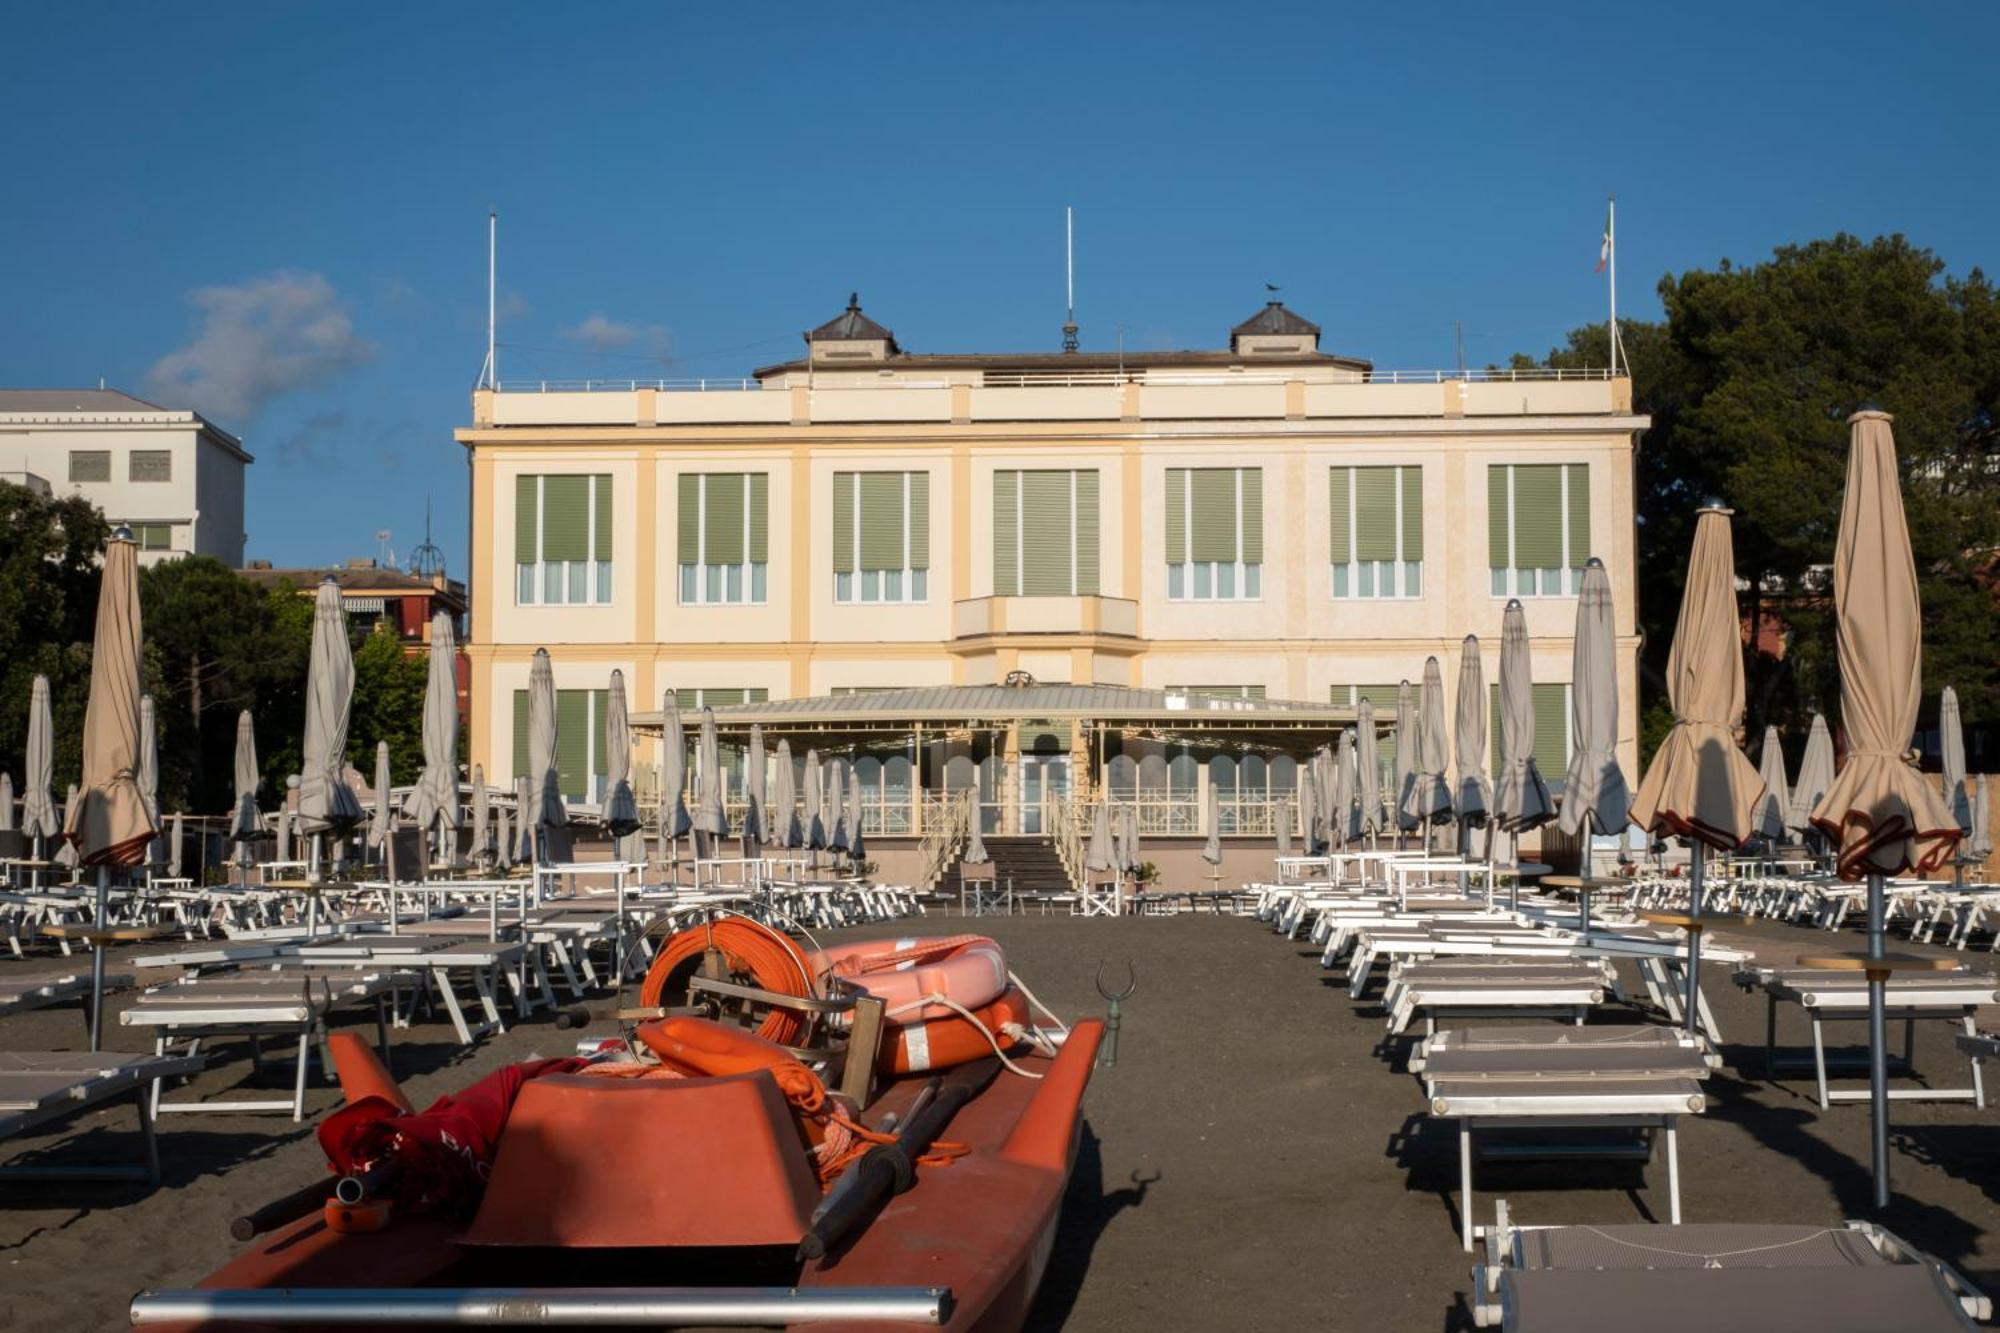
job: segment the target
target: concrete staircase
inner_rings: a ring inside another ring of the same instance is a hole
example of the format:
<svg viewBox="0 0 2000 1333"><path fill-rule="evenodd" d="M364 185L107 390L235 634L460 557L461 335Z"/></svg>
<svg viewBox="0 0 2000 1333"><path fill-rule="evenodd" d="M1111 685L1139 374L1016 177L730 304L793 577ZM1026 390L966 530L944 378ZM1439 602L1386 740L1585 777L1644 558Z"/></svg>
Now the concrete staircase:
<svg viewBox="0 0 2000 1333"><path fill-rule="evenodd" d="M1016 894L1069 893L1072 888L1052 841L1040 835L990 836L985 838L993 880L1003 886L1011 879ZM940 881L940 891L956 898L961 880L960 866L955 864Z"/></svg>

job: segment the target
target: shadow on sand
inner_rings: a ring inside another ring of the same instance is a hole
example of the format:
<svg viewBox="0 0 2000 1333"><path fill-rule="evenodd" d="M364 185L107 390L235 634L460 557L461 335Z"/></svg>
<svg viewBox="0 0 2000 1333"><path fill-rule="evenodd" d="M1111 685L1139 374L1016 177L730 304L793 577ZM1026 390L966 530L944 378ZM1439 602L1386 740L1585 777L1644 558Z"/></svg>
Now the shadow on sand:
<svg viewBox="0 0 2000 1333"><path fill-rule="evenodd" d="M1042 1284L1025 1327L1029 1330L1056 1330L1065 1324L1081 1289L1096 1242L1119 1213L1142 1205L1149 1188L1161 1178L1159 1172L1144 1178L1135 1169L1127 1187L1106 1191L1100 1141L1088 1120L1083 1124L1076 1160L1062 1204L1061 1216Z"/></svg>

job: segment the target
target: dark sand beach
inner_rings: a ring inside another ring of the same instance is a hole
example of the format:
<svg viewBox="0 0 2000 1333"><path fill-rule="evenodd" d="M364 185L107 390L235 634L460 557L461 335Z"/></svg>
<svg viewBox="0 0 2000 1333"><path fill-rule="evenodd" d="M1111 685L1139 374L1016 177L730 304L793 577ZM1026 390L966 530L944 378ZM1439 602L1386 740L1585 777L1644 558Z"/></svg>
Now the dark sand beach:
<svg viewBox="0 0 2000 1333"><path fill-rule="evenodd" d="M1103 1011L1091 979L1101 961L1137 967L1117 1063L1093 1082L1079 1159L1033 1327L1099 1330L1336 1327L1379 1331L1468 1328L1469 1257L1458 1249L1456 1138L1448 1125L1425 1123L1417 1081L1381 1053L1382 1022L1370 1004L1356 1006L1307 943L1282 940L1254 920L1206 917L1100 920L1032 916L969 922L933 916L917 930L981 929L1006 943L1014 966L1057 1011L1078 1017ZM222 1113L166 1117L161 1135L164 1187L0 1183L0 1327L24 1330L122 1328L125 1301L142 1287L190 1285L230 1255L229 1218L323 1171L310 1120ZM1683 1123L1684 1212L1690 1220L1836 1221L1867 1215L1867 1107L1816 1108L1808 1082L1762 1078L1763 1001L1729 986L1724 968L1710 968L1708 990L1724 1032L1728 1066L1709 1080L1710 1112ZM1895 1205L1882 1220L1992 1292L2000 1288L2000 1112L1963 1103L1895 1105ZM1665 1217L1665 1166L1654 1164L1487 1165L1479 1173L1478 1220L1503 1196L1523 1222L1618 1222ZM419 1105L507 1061L567 1051L573 1040L545 1015L463 1052L444 1023L426 1022L396 1034L398 1069ZM6 1145L5 1161L122 1159L137 1148L133 1112L124 1106L83 1117L56 1133ZM82 1048L85 1030L74 1006L0 1020L0 1049ZM1823 932L1756 923L1727 936L1780 963L1829 943ZM1944 1023L1919 1026L1919 1069L1956 1086L1966 1078ZM235 1090L250 1072L247 1059L230 1058L196 1083L202 1094ZM112 1021L108 1044L136 1051L144 1042ZM905 923L847 932L851 937L912 933ZM1794 1009L1780 1035L1803 1042L1806 1028ZM337 1095L320 1085L310 1104L323 1113ZM40 970L49 959L6 965Z"/></svg>

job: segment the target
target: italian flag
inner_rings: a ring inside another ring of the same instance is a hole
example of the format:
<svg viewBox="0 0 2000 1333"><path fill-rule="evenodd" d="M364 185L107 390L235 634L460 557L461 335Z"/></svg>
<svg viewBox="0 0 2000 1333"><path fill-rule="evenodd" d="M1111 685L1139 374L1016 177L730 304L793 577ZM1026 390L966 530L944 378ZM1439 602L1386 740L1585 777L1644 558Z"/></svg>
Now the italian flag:
<svg viewBox="0 0 2000 1333"><path fill-rule="evenodd" d="M1612 249L1611 215L1607 209L1607 217L1601 244L1600 253L1596 266L1595 271L1600 273L1605 271Z"/></svg>

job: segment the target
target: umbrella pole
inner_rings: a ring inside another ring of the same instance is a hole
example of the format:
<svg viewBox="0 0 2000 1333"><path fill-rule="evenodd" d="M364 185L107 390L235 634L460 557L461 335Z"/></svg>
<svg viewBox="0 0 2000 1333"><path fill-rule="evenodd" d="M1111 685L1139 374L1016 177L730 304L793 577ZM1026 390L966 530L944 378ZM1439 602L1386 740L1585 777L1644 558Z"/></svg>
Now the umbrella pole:
<svg viewBox="0 0 2000 1333"><path fill-rule="evenodd" d="M1890 1201L1888 1139L1887 1053L1885 999L1887 972L1872 968L1867 971L1869 1001L1870 1065L1870 1096L1872 1116L1872 1156L1874 1205L1877 1210L1887 1209ZM1885 931L1885 888L1882 874L1870 873L1867 880L1868 933L1867 954L1871 961L1884 957Z"/></svg>
<svg viewBox="0 0 2000 1333"><path fill-rule="evenodd" d="M90 1015L90 1049L92 1053L101 1051L102 1012L105 970L105 944L103 933L108 927L108 897L109 867L101 864L98 868L95 907L95 923L98 935L93 941L92 986L92 1001Z"/></svg>
<svg viewBox="0 0 2000 1333"><path fill-rule="evenodd" d="M1702 932L1698 926L1688 931L1688 963L1684 1012L1684 1029L1690 1035L1698 1033L1700 996L1699 986L1700 953ZM1706 855L1706 844L1695 838L1691 845L1690 868L1690 916L1698 920L1702 909L1704 864Z"/></svg>

